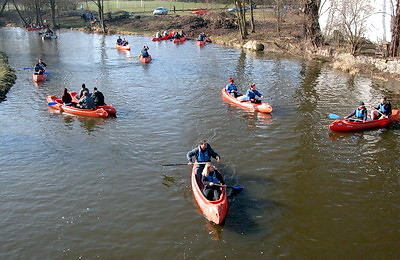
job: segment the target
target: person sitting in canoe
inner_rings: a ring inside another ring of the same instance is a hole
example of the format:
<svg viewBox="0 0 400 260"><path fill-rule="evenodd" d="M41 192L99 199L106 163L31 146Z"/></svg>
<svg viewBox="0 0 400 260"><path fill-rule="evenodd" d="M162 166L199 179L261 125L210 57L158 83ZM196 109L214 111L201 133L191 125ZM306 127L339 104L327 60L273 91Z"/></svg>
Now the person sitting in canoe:
<svg viewBox="0 0 400 260"><path fill-rule="evenodd" d="M344 117L344 119L349 119L349 122L350 121L360 121L364 122L367 121L367 110L363 101L362 100L359 104L359 105L352 113L347 116ZM354 116L356 117L356 119L351 119L350 118Z"/></svg>
<svg viewBox="0 0 400 260"><path fill-rule="evenodd" d="M98 91L99 90L95 87L93 92L92 95L93 101L95 106L101 106L105 105L104 98L104 96L102 92Z"/></svg>
<svg viewBox="0 0 400 260"><path fill-rule="evenodd" d="M202 33L198 36L197 41L205 41L207 36L206 35L204 32Z"/></svg>
<svg viewBox="0 0 400 260"><path fill-rule="evenodd" d="M227 84L225 88L228 93L232 96L236 98L239 96L242 96L242 94L238 92L238 89L234 82L234 79L233 78L229 78L229 84Z"/></svg>
<svg viewBox="0 0 400 260"><path fill-rule="evenodd" d="M165 30L163 33L163 37L168 36L169 36L168 32Z"/></svg>
<svg viewBox="0 0 400 260"><path fill-rule="evenodd" d="M392 111L392 107L390 102L388 101L386 97L384 97L380 100L382 101L375 107L370 106L373 110L371 112L371 119L374 120L381 118L387 118L391 115Z"/></svg>
<svg viewBox="0 0 400 260"><path fill-rule="evenodd" d="M188 165L192 165L196 162L202 164L197 164L195 165L196 169L196 179L198 183L200 183L201 177L201 173L204 167L204 163L207 162L211 162L212 157L213 158L218 162L220 161L220 157L218 153L216 153L206 141L207 140L202 140L198 142L199 146L195 148L187 153ZM192 160L192 157L195 157L195 161Z"/></svg>
<svg viewBox="0 0 400 260"><path fill-rule="evenodd" d="M35 69L35 74L41 75L44 74L45 70L46 70L45 68L47 67L46 62L45 64L41 58L40 59L39 57L38 62L35 66L34 71Z"/></svg>
<svg viewBox="0 0 400 260"><path fill-rule="evenodd" d="M85 92L90 93L89 89L85 87L87 86L83 83L81 87L82 87L82 88L79 93L80 94L75 97L78 99L79 99L83 96L83 92L87 91Z"/></svg>
<svg viewBox="0 0 400 260"><path fill-rule="evenodd" d="M172 38L176 39L180 39L181 37L181 35L177 32L175 32Z"/></svg>
<svg viewBox="0 0 400 260"><path fill-rule="evenodd" d="M88 91L84 91L83 94L83 95L79 100L77 107L79 108L86 109L93 109L94 107L94 103L92 97L90 96Z"/></svg>
<svg viewBox="0 0 400 260"><path fill-rule="evenodd" d="M253 84L251 84L250 88L246 91L246 95L245 95L238 97L239 100L244 101L249 101L253 103L261 103L261 99L263 99L264 98L262 94L257 90L256 91L256 86L253 82ZM258 96L259 98L259 99L257 98Z"/></svg>
<svg viewBox="0 0 400 260"><path fill-rule="evenodd" d="M70 94L68 92L67 88L64 88L64 91L62 97L62 101L64 104L69 106L72 105L72 98Z"/></svg>
<svg viewBox="0 0 400 260"><path fill-rule="evenodd" d="M121 36L119 36L116 42L119 46L120 45L122 44L122 40Z"/></svg>
<svg viewBox="0 0 400 260"><path fill-rule="evenodd" d="M141 55L140 53L141 57L143 57L144 58L149 56L148 49L149 51L149 47L147 46L143 46L142 50L141 51Z"/></svg>
<svg viewBox="0 0 400 260"><path fill-rule="evenodd" d="M158 30L155 35L155 38L162 38L162 36L160 32Z"/></svg>
<svg viewBox="0 0 400 260"><path fill-rule="evenodd" d="M218 170L210 163L206 163L202 173L203 193L206 198L211 201L216 201L219 199L221 192L221 188L220 190L221 185L225 185L225 183L222 176Z"/></svg>
<svg viewBox="0 0 400 260"><path fill-rule="evenodd" d="M121 42L122 47L123 46L127 46L129 43L124 37L122 41Z"/></svg>

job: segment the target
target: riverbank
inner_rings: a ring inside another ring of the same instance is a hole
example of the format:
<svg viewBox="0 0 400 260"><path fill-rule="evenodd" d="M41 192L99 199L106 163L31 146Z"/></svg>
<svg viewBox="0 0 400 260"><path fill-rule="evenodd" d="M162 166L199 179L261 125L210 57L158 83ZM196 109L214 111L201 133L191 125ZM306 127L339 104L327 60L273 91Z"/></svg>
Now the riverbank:
<svg viewBox="0 0 400 260"><path fill-rule="evenodd" d="M8 62L8 58L5 53L0 52L0 101L4 100L6 97L6 95L10 88L15 84L16 78L15 71L9 66Z"/></svg>

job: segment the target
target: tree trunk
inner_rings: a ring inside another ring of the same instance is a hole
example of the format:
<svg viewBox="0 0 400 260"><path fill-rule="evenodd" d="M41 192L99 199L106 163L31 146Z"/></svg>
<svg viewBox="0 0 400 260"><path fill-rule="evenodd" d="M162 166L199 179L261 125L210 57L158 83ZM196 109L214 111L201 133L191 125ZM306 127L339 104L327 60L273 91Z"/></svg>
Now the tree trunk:
<svg viewBox="0 0 400 260"><path fill-rule="evenodd" d="M319 23L319 9L321 1L322 0L305 0L304 11L304 34L306 38L314 47L318 47L322 46L323 41L323 37L321 31Z"/></svg>
<svg viewBox="0 0 400 260"><path fill-rule="evenodd" d="M51 16L51 17L53 28L58 28L58 26L56 20L56 0L50 0Z"/></svg>
<svg viewBox="0 0 400 260"><path fill-rule="evenodd" d="M92 0L97 6L98 7L99 17L99 22L101 29L103 33L107 33L107 30L104 19L104 0Z"/></svg>
<svg viewBox="0 0 400 260"><path fill-rule="evenodd" d="M251 29L251 33L255 33L255 23L254 19L253 4L253 0L251 0L249 1L250 7L250 19Z"/></svg>
<svg viewBox="0 0 400 260"><path fill-rule="evenodd" d="M15 0L13 0L13 3L15 8L21 19L26 27L29 25L27 21L24 19L17 6L15 2Z"/></svg>
<svg viewBox="0 0 400 260"><path fill-rule="evenodd" d="M1 17L5 9L6 5L8 1L9 0L5 0L0 11L0 17Z"/></svg>
<svg viewBox="0 0 400 260"><path fill-rule="evenodd" d="M244 7L244 3L240 1L236 1L238 2L235 2L236 9L236 13L238 18L238 23L242 39L247 39L248 34L246 22L245 11Z"/></svg>
<svg viewBox="0 0 400 260"><path fill-rule="evenodd" d="M392 34L392 40L390 46L390 53L389 53L391 57L395 57L398 55L398 51L400 39L400 9L399 0L397 0L396 7L396 13L394 17L393 16Z"/></svg>

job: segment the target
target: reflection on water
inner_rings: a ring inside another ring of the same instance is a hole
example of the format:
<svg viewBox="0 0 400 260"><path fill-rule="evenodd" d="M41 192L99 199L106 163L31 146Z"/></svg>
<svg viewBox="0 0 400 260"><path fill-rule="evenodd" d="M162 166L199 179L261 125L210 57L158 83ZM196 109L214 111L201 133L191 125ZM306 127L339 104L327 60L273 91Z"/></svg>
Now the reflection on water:
<svg viewBox="0 0 400 260"><path fill-rule="evenodd" d="M388 128L352 133L330 133L328 113L347 115L361 98L368 104L376 104L382 95L388 95L393 104L399 104L400 96L393 83L376 81L364 76L352 76L333 70L326 64L252 53L211 44L200 50L192 40L176 46L173 42L152 43L150 37L128 36L131 46L149 45L154 60L149 64L142 64L137 58L140 48L127 52L114 49L115 37L61 30L57 41L41 41L38 35L14 28L1 28L0 33L0 49L7 53L14 68L25 68L42 56L52 74L47 81L36 86L29 71L17 70L18 80L0 106L1 136L0 157L2 164L0 176L0 216L5 226L0 232L0 258L50 258L48 257L142 259L163 258L200 258L257 259L306 256L315 260L324 256L335 259L360 257L357 250L367 252L371 258L395 259L400 252L393 242L398 240L399 219L391 216L399 215L399 174L400 132L397 124ZM241 193L229 196L229 211L223 227L210 224L200 215L190 187L190 167L186 166L186 153L204 137L223 158L218 165L228 185L245 187ZM48 110L45 100L47 95L60 95L64 88L78 92L83 82L92 90L96 85L104 94L107 103L116 105L119 117L102 119L73 116ZM246 110L223 101L220 92L232 76L242 92L253 82L275 109L271 115ZM163 164L184 164L162 168Z"/></svg>

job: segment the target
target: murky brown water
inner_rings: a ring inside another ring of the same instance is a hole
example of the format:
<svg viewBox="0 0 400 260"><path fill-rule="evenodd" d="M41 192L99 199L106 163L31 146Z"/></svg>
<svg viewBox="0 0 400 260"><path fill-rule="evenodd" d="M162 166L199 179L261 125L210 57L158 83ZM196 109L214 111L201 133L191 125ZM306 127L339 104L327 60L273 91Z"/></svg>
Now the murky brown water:
<svg viewBox="0 0 400 260"><path fill-rule="evenodd" d="M400 253L399 129L393 128L345 134L330 133L327 127L331 120L326 116L330 113L344 115L349 113L361 98L366 104L376 104L382 95L387 95L396 108L400 100L399 90L393 82L375 82L366 77L351 77L321 64L267 56L261 56L215 45L199 48L191 41L178 46L170 42L152 43L148 37L127 37L133 47L131 52L120 52L113 48L116 37L86 34L75 31L61 31L56 41L42 41L37 33L13 28L2 28L0 32L0 50L8 54L11 64L17 71L18 80L0 106L0 221L0 258L43 259L75 258L126 259L257 259L292 258L309 259L396 259ZM214 226L199 215L190 188L190 169L186 166L164 167L160 164L186 163L185 155L201 137L207 139L224 160L218 165L228 184L245 187L244 191L231 199L228 216L224 226ZM45 95L60 95L64 87L77 91L83 82L91 89L96 86L106 95L106 101L117 106L118 118L90 119L57 114L47 109ZM275 110L272 116L249 112L228 104L221 99L220 91L231 75L243 89L254 81ZM32 82L30 71L23 68L33 66L39 56L44 59L51 74L47 82L37 85ZM138 62L137 55L144 44L148 44L154 60L146 66Z"/></svg>

